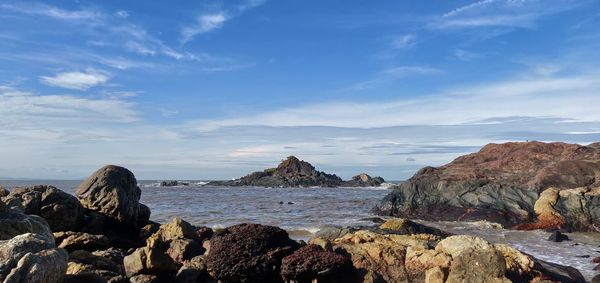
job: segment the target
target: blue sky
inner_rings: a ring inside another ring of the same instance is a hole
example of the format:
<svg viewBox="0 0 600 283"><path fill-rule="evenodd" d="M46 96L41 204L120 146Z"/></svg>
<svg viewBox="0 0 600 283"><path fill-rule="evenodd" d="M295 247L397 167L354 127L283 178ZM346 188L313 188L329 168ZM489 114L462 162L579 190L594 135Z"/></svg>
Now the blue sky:
<svg viewBox="0 0 600 283"><path fill-rule="evenodd" d="M346 178L362 171L394 180L407 178L424 165L440 165L491 142L537 140L588 143L600 140L600 14L600 2L590 0L376 1L302 1L242 0L238 1L182 1L176 4L164 1L0 1L0 173L0 177L55 178L63 179L82 178L106 163L128 166L140 179L159 178L226 179L277 164L280 159L292 154Z"/></svg>

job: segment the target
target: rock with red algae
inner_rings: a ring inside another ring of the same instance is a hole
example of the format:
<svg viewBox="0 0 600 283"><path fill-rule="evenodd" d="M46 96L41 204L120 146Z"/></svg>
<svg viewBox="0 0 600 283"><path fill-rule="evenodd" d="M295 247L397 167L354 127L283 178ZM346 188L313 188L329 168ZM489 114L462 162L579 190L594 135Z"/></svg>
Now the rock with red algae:
<svg viewBox="0 0 600 283"><path fill-rule="evenodd" d="M325 251L321 246L310 244L299 249L292 254L282 259L281 274L285 280L297 282L310 282L314 280L321 282L344 282L343 279L350 266L350 261L348 257L334 252Z"/></svg>

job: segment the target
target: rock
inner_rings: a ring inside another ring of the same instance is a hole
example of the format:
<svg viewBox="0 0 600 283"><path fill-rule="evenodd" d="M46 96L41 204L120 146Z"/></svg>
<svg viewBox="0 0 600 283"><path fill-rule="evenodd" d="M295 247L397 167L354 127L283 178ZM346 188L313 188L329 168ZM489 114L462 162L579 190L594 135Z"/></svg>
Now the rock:
<svg viewBox="0 0 600 283"><path fill-rule="evenodd" d="M445 232L438 229L419 224L409 220L400 218L395 219L390 219L384 222L380 227L382 229L392 230L393 231L402 234L412 235L413 234L431 234L436 235L442 237L447 237L452 234Z"/></svg>
<svg viewBox="0 0 600 283"><path fill-rule="evenodd" d="M140 229L140 238L142 239L146 239L156 232L160 229L160 224L152 221L148 221L150 222L144 226Z"/></svg>
<svg viewBox="0 0 600 283"><path fill-rule="evenodd" d="M160 184L161 187L165 187L178 186L179 184L179 182L177 181L162 181Z"/></svg>
<svg viewBox="0 0 600 283"><path fill-rule="evenodd" d="M93 255L100 256L104 258L108 259L114 262L115 263L122 265L123 264L123 260L125 256L125 252L122 250L118 248L110 247L110 248L103 250L97 250L92 252Z"/></svg>
<svg viewBox="0 0 600 283"><path fill-rule="evenodd" d="M351 228L345 227L332 226L328 226L322 228L314 234L316 238L321 238L330 240L334 240L354 231L356 230Z"/></svg>
<svg viewBox="0 0 600 283"><path fill-rule="evenodd" d="M378 187L386 181L381 177L372 177L365 173L360 174L352 177L352 179L348 181L344 181L341 185L341 186L346 187Z"/></svg>
<svg viewBox="0 0 600 283"><path fill-rule="evenodd" d="M190 283L203 282L207 283L212 282L216 283L216 281L210 277L206 269L206 266L204 262L204 258L201 256L196 256L190 260L185 262L175 277L175 282L180 283Z"/></svg>
<svg viewBox="0 0 600 283"><path fill-rule="evenodd" d="M21 207L25 213L37 215L43 217L48 223L53 231L61 231L76 230L79 226L83 219L84 210L77 199L73 196L58 189L52 186L42 185L23 188L16 188L4 198L7 203L17 199L21 203Z"/></svg>
<svg viewBox="0 0 600 283"><path fill-rule="evenodd" d="M317 280L317 281L330 282L343 277L350 266L350 262L348 257L337 253L326 251L318 245L307 245L302 247L290 255L283 258L281 268L281 274L285 280L303 282Z"/></svg>
<svg viewBox="0 0 600 283"><path fill-rule="evenodd" d="M18 235L29 233L34 233L43 238L46 242L54 244L54 238L46 221L41 217L34 215L28 215L17 212L11 212L6 212L0 213L0 240L9 240Z"/></svg>
<svg viewBox="0 0 600 283"><path fill-rule="evenodd" d="M225 229L216 233L210 241L211 245L208 253L205 258L207 269L214 279L226 282L239 282L241 281L250 282L278 281L279 276L279 267L283 258L293 252L297 247L297 243L290 239L286 231L277 227L254 224L239 224Z"/></svg>
<svg viewBox="0 0 600 283"><path fill-rule="evenodd" d="M147 223L149 215L149 210L144 206L140 205L139 200L141 195L141 191L137 185L137 181L133 173L125 168L111 165L99 169L81 184L77 187L76 195L83 206L88 209L99 213L118 223L128 227L134 227L138 228Z"/></svg>
<svg viewBox="0 0 600 283"><path fill-rule="evenodd" d="M176 262L181 264L184 262L204 253L204 248L197 242L193 240L189 239L176 239L171 241L167 254Z"/></svg>
<svg viewBox="0 0 600 283"><path fill-rule="evenodd" d="M155 274L163 276L168 276L175 275L178 269L177 264L166 254L160 250L147 247L137 249L131 254L124 258L124 266L127 276L133 276L139 274Z"/></svg>
<svg viewBox="0 0 600 283"><path fill-rule="evenodd" d="M591 281L591 283L600 283L600 275L596 275Z"/></svg>
<svg viewBox="0 0 600 283"><path fill-rule="evenodd" d="M124 270L120 263L115 262L108 258L96 255L90 252L82 250L77 250L69 254L69 261L71 261L86 265L92 265L95 269L100 270L104 270L113 272L119 274L124 274Z"/></svg>
<svg viewBox="0 0 600 283"><path fill-rule="evenodd" d="M569 240L569 237L566 235L565 235L558 231L555 231L549 236L548 241L556 242L560 242Z"/></svg>
<svg viewBox="0 0 600 283"><path fill-rule="evenodd" d="M472 236L461 235L457 235L446 238L442 240L436 245L435 250L441 252L448 254L453 258L456 258L458 255L467 250L495 250L495 246L486 241L481 238Z"/></svg>
<svg viewBox="0 0 600 283"><path fill-rule="evenodd" d="M63 248L70 252L72 251L79 250L93 251L101 249L105 249L109 247L110 243L107 237L103 235L94 235L86 233L78 232L58 232L54 233L54 237L59 248Z"/></svg>
<svg viewBox="0 0 600 283"><path fill-rule="evenodd" d="M252 173L244 177L230 181L218 182L211 182L207 185L240 186L280 187L310 187L314 186L325 187L336 187L342 185L342 179L333 174L329 174L316 170L310 163L300 160L294 156L290 156L279 164L277 168L265 169L267 170Z"/></svg>
<svg viewBox="0 0 600 283"><path fill-rule="evenodd" d="M67 274L62 282L65 283L83 283L81 282L90 283L107 283L108 281L104 278L98 274L94 273L81 273L77 274Z"/></svg>
<svg viewBox="0 0 600 283"><path fill-rule="evenodd" d="M592 259L592 262L595 263L600 263L600 257L596 257Z"/></svg>
<svg viewBox="0 0 600 283"><path fill-rule="evenodd" d="M19 260L27 254L37 253L43 250L47 250L55 248L54 242L46 237L38 234L28 233L18 235L8 240L0 241L0 282L10 271L10 270L16 266Z"/></svg>
<svg viewBox="0 0 600 283"><path fill-rule="evenodd" d="M432 268L427 270L425 274L425 283L444 283L445 281L446 276L443 270L439 267L434 267Z"/></svg>
<svg viewBox="0 0 600 283"><path fill-rule="evenodd" d="M169 224L161 225L157 232L151 235L147 240L148 246L155 246L155 242L168 243L176 239L188 239L199 240L198 236L194 227L189 223L185 221L178 217L175 217Z"/></svg>
<svg viewBox="0 0 600 283"><path fill-rule="evenodd" d="M201 243L207 240L210 240L214 234L214 230L209 227L197 227L195 232L198 237L199 242L201 242Z"/></svg>
<svg viewBox="0 0 600 283"><path fill-rule="evenodd" d="M467 221L484 219L512 227L516 225L523 229L538 229L554 227L570 228L576 231L596 231L600 224L600 178L596 178L600 173L600 147L596 144L585 146L561 143L521 142L519 143L489 144L482 148L479 152L459 157L450 163L440 167L426 167L420 170L407 181L400 184L380 202L376 209L380 214L428 220ZM531 218L537 221L531 223Z"/></svg>
<svg viewBox="0 0 600 283"><path fill-rule="evenodd" d="M30 252L26 254L19 260L17 264L4 279L4 283L30 283L28 282L50 283L61 282L64 277L67 266L67 258L68 256L65 250L61 249L47 249L34 253Z"/></svg>
<svg viewBox="0 0 600 283"><path fill-rule="evenodd" d="M9 195L10 191L9 191L5 188L1 186L0 187L0 198L5 197Z"/></svg>
<svg viewBox="0 0 600 283"><path fill-rule="evenodd" d="M133 283L160 283L160 281L157 276L152 275L140 274L141 275L137 275L130 278L130 282Z"/></svg>
<svg viewBox="0 0 600 283"><path fill-rule="evenodd" d="M453 258L447 280L448 283L473 282L495 282L510 283L511 281L505 277L506 265L503 257L494 249L474 249L464 250Z"/></svg>

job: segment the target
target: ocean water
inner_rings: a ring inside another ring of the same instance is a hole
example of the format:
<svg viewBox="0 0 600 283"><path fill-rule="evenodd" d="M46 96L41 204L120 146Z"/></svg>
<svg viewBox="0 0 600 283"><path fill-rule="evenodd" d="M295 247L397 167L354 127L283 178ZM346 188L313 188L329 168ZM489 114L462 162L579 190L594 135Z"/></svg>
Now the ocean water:
<svg viewBox="0 0 600 283"><path fill-rule="evenodd" d="M295 189L285 188L221 187L201 186L199 181L190 181L191 186L160 187L158 181L139 181L142 192L141 202L149 206L152 212L151 220L163 223L170 221L173 217L178 216L193 224L218 228L246 222L258 223L278 226L287 230L292 238L307 239L321 227L329 225L352 226L374 224L367 218L376 216L371 213L372 207L390 191L385 188L309 188ZM596 273L591 259L600 255L600 233L568 233L571 240L560 243L547 242L549 233L542 231L516 231L498 228L486 222L423 222L452 233L479 236L491 242L508 244L522 251L546 261L572 266L579 269L589 281ZM16 180L4 181L0 180L0 185L8 188L38 184L49 184L73 194L80 181L32 181Z"/></svg>

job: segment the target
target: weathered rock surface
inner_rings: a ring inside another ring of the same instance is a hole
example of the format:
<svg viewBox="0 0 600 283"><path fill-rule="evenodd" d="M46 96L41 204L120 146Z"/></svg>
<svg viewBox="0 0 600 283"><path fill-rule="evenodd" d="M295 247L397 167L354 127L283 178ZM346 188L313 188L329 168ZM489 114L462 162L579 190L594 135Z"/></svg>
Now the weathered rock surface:
<svg viewBox="0 0 600 283"><path fill-rule="evenodd" d="M315 280L325 282L343 282L342 279L350 268L349 256L344 255L324 250L321 246L311 244L300 248L292 254L282 259L281 273L284 279L289 281L308 282Z"/></svg>
<svg viewBox="0 0 600 283"><path fill-rule="evenodd" d="M341 184L341 186L346 187L377 187L384 183L386 181L381 177L372 177L365 173L361 173L361 174L354 176L353 176L351 180L345 181Z"/></svg>
<svg viewBox="0 0 600 283"><path fill-rule="evenodd" d="M345 235L333 241L333 249L339 253L346 252L351 258L353 270L347 273L346 282L506 282L527 282L544 278L560 282L585 282L583 276L572 268L546 263L505 245L498 245L492 244L480 238L468 236L452 236L445 238L429 234L411 234L407 235L391 234L380 234L372 231L360 230Z"/></svg>
<svg viewBox="0 0 600 283"><path fill-rule="evenodd" d="M223 282L278 282L280 279L279 268L284 257L293 253L298 244L290 239L287 232L277 227L254 224L239 224L225 229L216 233L211 240L210 250L206 256L206 265L209 272L214 278Z"/></svg>
<svg viewBox="0 0 600 283"><path fill-rule="evenodd" d="M75 197L52 186L42 185L13 189L7 196L3 197L3 201L10 204L14 208L21 210L27 214L33 214L43 217L48 223L52 231L64 231L77 230L83 219L84 209Z"/></svg>
<svg viewBox="0 0 600 283"><path fill-rule="evenodd" d="M9 240L0 241L0 281L13 283L20 282L24 283L31 282L36 282L49 283L60 282L65 275L67 264L67 252L62 249L56 249L53 241L48 241L48 238L37 234L28 233L16 236Z"/></svg>
<svg viewBox="0 0 600 283"><path fill-rule="evenodd" d="M291 156L281 162L277 168L266 169L266 170L252 173L244 177L230 181L211 182L207 185L243 186L281 187L309 187L313 186L330 187L336 187L342 185L342 179L335 175L317 171L310 163L300 160L293 156Z"/></svg>
<svg viewBox="0 0 600 283"><path fill-rule="evenodd" d="M99 213L117 222L129 227L141 227L148 222L149 213L149 209L138 202L141 196L141 191L137 185L137 181L133 173L125 168L111 165L107 165L94 173L79 186L76 191L76 196L84 207L88 209Z"/></svg>
<svg viewBox="0 0 600 283"><path fill-rule="evenodd" d="M108 237L101 235L94 235L86 233L78 232L58 232L54 233L54 237L59 248L63 248L70 252L72 251L79 250L94 251L108 248L110 244Z"/></svg>
<svg viewBox="0 0 600 283"><path fill-rule="evenodd" d="M440 167L426 167L417 172L413 177L397 186L378 206L377 210L382 214L433 220L487 220L510 226L522 224L522 228L571 228L575 230L597 230L600 225L600 143L583 146L575 144L530 142L520 143L492 144L486 145L479 152L459 157L450 163Z"/></svg>
<svg viewBox="0 0 600 283"><path fill-rule="evenodd" d="M5 212L0 212L0 240L9 240L16 236L27 233L33 233L43 238L46 242L54 244L54 238L46 221L41 217L34 215L27 215L22 213L11 211L7 211Z"/></svg>

